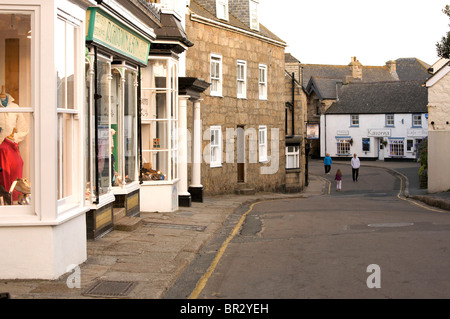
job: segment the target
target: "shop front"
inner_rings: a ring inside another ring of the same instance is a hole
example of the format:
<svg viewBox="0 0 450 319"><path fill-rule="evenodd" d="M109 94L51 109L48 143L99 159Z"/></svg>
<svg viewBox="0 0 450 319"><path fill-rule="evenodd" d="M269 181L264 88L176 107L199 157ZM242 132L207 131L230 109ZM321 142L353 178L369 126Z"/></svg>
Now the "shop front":
<svg viewBox="0 0 450 319"><path fill-rule="evenodd" d="M83 91L84 29L86 8L81 1L23 0L13 0L0 4L0 174L0 279L32 278L53 279L86 260L86 232L85 215L87 211L83 198L84 118Z"/></svg>
<svg viewBox="0 0 450 319"><path fill-rule="evenodd" d="M87 155L85 159L86 171L85 198L90 209L86 216L88 239L95 239L113 230L113 222L114 210L125 210L126 216L138 216L140 212L140 139L140 100L141 74L146 69L151 42L155 39L152 28L142 25L138 28L125 18L114 15L103 8L93 7L87 9L86 58L85 68L86 80L86 143Z"/></svg>

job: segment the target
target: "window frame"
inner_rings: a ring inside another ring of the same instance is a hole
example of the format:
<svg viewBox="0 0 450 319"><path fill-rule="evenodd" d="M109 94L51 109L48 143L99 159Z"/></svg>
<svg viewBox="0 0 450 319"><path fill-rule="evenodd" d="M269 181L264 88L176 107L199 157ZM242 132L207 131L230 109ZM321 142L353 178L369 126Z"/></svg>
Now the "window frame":
<svg viewBox="0 0 450 319"><path fill-rule="evenodd" d="M385 126L388 127L395 127L395 114L385 114ZM391 119L388 117L392 117Z"/></svg>
<svg viewBox="0 0 450 319"><path fill-rule="evenodd" d="M404 139L402 138L390 138L389 141L389 153L391 157L404 157L405 155L405 146ZM400 155L400 151L402 151L401 153Z"/></svg>
<svg viewBox="0 0 450 319"><path fill-rule="evenodd" d="M286 161L285 168L288 169L299 169L300 167L300 146L298 145L289 145L287 146L286 147L285 153L286 155ZM289 159L290 157L294 157L294 166L292 167L290 167L289 163L290 163ZM290 147L293 147L293 151L291 153L289 150Z"/></svg>
<svg viewBox="0 0 450 319"><path fill-rule="evenodd" d="M267 126L265 125L260 125L258 129L258 154L259 162L267 162L268 160L268 155L267 148L268 150L267 143L268 139L267 134Z"/></svg>
<svg viewBox="0 0 450 319"><path fill-rule="evenodd" d="M336 140L336 154L339 155L350 155L351 145L350 143L351 137L337 137ZM348 148L348 151L346 152L341 152L341 150L347 150ZM340 147L340 144L345 145L345 147Z"/></svg>
<svg viewBox="0 0 450 319"><path fill-rule="evenodd" d="M244 60L237 60L237 76L236 74L237 82L237 98L245 99L247 96L247 62ZM240 68L242 68L242 77L240 77L240 73ZM242 92L238 92L240 87L241 87Z"/></svg>
<svg viewBox="0 0 450 319"><path fill-rule="evenodd" d="M222 131L222 127L219 125L213 125L215 126L210 126L210 158L209 162L211 168L220 167L222 166L222 154L223 150ZM216 148L217 150L217 158L214 157L213 154ZM217 137L217 141L213 140L213 136L216 136L215 133L217 133ZM213 158L215 158L214 162Z"/></svg>
<svg viewBox="0 0 450 319"><path fill-rule="evenodd" d="M229 5L228 0L216 0L216 17L219 19L229 21Z"/></svg>
<svg viewBox="0 0 450 319"><path fill-rule="evenodd" d="M422 114L415 113L417 114L412 114L412 127L415 128L421 128L423 126L422 115ZM418 121L421 123L417 124L416 123L416 117L418 117Z"/></svg>
<svg viewBox="0 0 450 319"><path fill-rule="evenodd" d="M217 96L221 97L222 96L223 76L223 67L222 56L217 54L210 54L210 84L211 82L210 91L210 95L213 96ZM213 74L213 64L217 64L218 66L218 71L215 66L214 69L218 73L216 77L215 75L217 74Z"/></svg>
<svg viewBox="0 0 450 319"><path fill-rule="evenodd" d="M353 127L359 127L360 123L360 121L359 114L351 114L350 117L350 126Z"/></svg>
<svg viewBox="0 0 450 319"><path fill-rule="evenodd" d="M268 69L266 64L264 64L260 63L258 69L258 77L259 99L262 100L267 100L268 92L267 85L267 81ZM261 75L263 75L263 79L262 77Z"/></svg>

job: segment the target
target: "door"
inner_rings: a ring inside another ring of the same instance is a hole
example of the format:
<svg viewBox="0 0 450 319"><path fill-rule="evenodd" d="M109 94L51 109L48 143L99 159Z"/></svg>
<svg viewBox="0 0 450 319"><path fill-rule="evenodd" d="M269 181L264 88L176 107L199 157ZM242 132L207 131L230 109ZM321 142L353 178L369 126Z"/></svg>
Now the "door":
<svg viewBox="0 0 450 319"><path fill-rule="evenodd" d="M245 139L244 126L238 126L237 129L237 183L241 183L245 182Z"/></svg>
<svg viewBox="0 0 450 319"><path fill-rule="evenodd" d="M384 144L383 143L384 138L378 138L378 159L380 160L384 160L385 148Z"/></svg>

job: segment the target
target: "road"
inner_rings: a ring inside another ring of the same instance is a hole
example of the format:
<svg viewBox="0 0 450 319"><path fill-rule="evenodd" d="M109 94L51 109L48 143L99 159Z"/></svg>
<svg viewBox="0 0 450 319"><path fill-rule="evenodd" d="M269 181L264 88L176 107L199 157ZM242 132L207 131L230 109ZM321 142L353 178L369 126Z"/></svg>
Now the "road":
<svg viewBox="0 0 450 319"><path fill-rule="evenodd" d="M358 298L450 298L450 214L405 200L398 196L401 184L400 179L382 168L369 167L361 168L359 182L352 182L350 166L342 164L333 165L332 174L340 167L344 172L341 192L335 192L334 175L323 175L321 166L316 163L311 169L311 173L327 182L324 193L286 200L278 200L261 202L245 207L233 217L234 221L206 248L204 253L186 271L167 296L178 297L187 296L189 290L191 298L203 299L240 298L261 299ZM230 236L232 225L236 226L239 215L243 223L234 236ZM193 281L197 282L201 274L203 286L193 289ZM230 240L222 251L218 249L226 240Z"/></svg>

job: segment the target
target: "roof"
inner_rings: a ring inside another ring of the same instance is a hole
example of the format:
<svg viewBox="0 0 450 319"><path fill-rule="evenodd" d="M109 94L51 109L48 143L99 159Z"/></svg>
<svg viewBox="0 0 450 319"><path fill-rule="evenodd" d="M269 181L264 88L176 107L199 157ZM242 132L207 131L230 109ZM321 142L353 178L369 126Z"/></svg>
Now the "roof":
<svg viewBox="0 0 450 319"><path fill-rule="evenodd" d="M191 12L208 19L237 28L260 35L275 41L280 42L286 45L286 42L281 39L260 23L259 31L251 29L248 25L241 21L237 18L229 11L229 21L218 19L215 13L216 12L215 1L213 0L190 0L190 8Z"/></svg>
<svg viewBox="0 0 450 319"><path fill-rule="evenodd" d="M390 81L388 82L366 83L354 83L342 85L338 91L338 100L331 105L329 109L324 113L328 114L364 114L423 113L427 113L428 93L427 88L423 86L421 81Z"/></svg>
<svg viewBox="0 0 450 319"><path fill-rule="evenodd" d="M428 70L431 66L424 62L416 58L401 58L396 60L397 65L396 70L400 81L420 80L424 82L428 79L431 75Z"/></svg>
<svg viewBox="0 0 450 319"><path fill-rule="evenodd" d="M311 78L306 88L306 92L310 95L314 91L320 100L329 99L336 99L337 85L338 82L342 83L342 79L332 79L316 77L311 77Z"/></svg>

